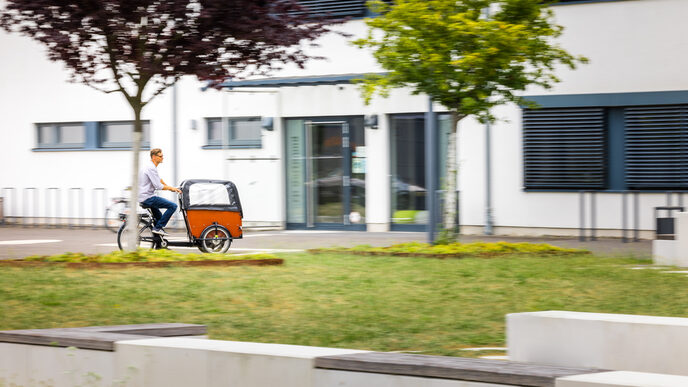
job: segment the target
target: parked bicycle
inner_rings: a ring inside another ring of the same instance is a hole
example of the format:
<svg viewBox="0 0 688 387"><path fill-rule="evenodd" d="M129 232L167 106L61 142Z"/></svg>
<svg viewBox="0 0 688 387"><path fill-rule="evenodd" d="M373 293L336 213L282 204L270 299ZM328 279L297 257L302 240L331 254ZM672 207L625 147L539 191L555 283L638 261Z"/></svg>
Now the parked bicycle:
<svg viewBox="0 0 688 387"><path fill-rule="evenodd" d="M121 218L121 214L127 214L128 210L128 199L124 197L115 197L111 199L111 203L106 207L104 221L105 228L113 232L113 233L117 233L122 223Z"/></svg>

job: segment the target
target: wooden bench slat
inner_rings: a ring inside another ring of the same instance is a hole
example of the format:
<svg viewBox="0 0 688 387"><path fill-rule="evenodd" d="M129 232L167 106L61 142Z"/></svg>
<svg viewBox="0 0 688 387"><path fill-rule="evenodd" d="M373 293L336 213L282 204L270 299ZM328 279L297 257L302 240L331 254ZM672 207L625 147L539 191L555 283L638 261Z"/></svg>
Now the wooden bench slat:
<svg viewBox="0 0 688 387"><path fill-rule="evenodd" d="M114 351L114 343L118 341L143 339L161 337L203 335L208 332L204 325L176 323L156 323L154 324L144 324L109 326L99 326L75 328L33 329L4 331L0 331L0 342L7 342L11 343L65 347L75 347L85 349L90 349L110 351Z"/></svg>
<svg viewBox="0 0 688 387"><path fill-rule="evenodd" d="M91 349L113 351L115 341L136 340L148 338L155 338L155 336L147 336L112 333L74 331L68 332L47 330L44 332L32 332L12 333L8 331L4 332L0 332L0 342L7 342L21 344L26 344L41 345L63 347L75 347L85 349Z"/></svg>
<svg viewBox="0 0 688 387"><path fill-rule="evenodd" d="M205 325L176 323L156 323L154 324L141 324L129 325L107 326L98 326L82 328L76 328L83 330L89 330L103 332L118 333L137 334L163 337L178 336L203 335L207 333L207 329Z"/></svg>
<svg viewBox="0 0 688 387"><path fill-rule="evenodd" d="M525 386L542 387L553 387L556 378L566 376L600 372L603 370L584 368L575 368L483 359L390 353L369 352L355 354L321 357L315 359L316 368L363 372L426 377Z"/></svg>

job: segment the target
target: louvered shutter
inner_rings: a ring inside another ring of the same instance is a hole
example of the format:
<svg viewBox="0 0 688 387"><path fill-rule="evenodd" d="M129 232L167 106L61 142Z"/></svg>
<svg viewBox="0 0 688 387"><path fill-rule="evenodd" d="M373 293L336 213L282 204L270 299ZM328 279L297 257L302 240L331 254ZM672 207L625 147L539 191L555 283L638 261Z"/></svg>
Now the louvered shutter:
<svg viewBox="0 0 688 387"><path fill-rule="evenodd" d="M605 127L605 112L603 108L542 108L540 109L525 109L523 113L524 163L524 180L526 189L604 189L606 184L605 157L606 142Z"/></svg>
<svg viewBox="0 0 688 387"><path fill-rule="evenodd" d="M631 107L625 109L625 136L626 180L629 189L688 189L688 105L667 105L665 106Z"/></svg>
<svg viewBox="0 0 688 387"><path fill-rule="evenodd" d="M302 0L298 2L309 12L307 13L313 16L351 17L360 17L365 16L367 8L366 7L366 0Z"/></svg>

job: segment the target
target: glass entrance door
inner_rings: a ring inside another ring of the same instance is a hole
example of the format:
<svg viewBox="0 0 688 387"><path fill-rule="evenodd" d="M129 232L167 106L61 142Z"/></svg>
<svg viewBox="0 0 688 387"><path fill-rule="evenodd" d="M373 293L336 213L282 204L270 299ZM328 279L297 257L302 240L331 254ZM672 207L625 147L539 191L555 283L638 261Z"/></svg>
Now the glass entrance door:
<svg viewBox="0 0 688 387"><path fill-rule="evenodd" d="M307 226L312 227L317 223L346 223L344 207L344 138L348 139L348 124L344 122L312 122L306 121L307 150L306 169L307 180L306 184L307 190L308 215Z"/></svg>
<svg viewBox="0 0 688 387"><path fill-rule="evenodd" d="M323 228L346 229L365 229L365 165L366 155L362 119L348 117L341 120L320 120L288 119L286 123L286 139L287 207L287 228Z"/></svg>

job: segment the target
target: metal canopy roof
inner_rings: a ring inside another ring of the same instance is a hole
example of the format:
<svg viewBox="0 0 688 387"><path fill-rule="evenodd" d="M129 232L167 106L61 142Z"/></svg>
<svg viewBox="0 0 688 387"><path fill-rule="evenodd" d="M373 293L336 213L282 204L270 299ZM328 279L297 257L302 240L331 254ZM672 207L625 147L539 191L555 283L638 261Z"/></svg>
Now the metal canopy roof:
<svg viewBox="0 0 688 387"><path fill-rule="evenodd" d="M295 77L268 78L258 79L253 80L225 81L217 86L221 88L243 88L247 87L256 88L274 88L285 87L308 86L330 85L351 83L354 79L363 79L366 74L359 74L320 75L311 76Z"/></svg>

